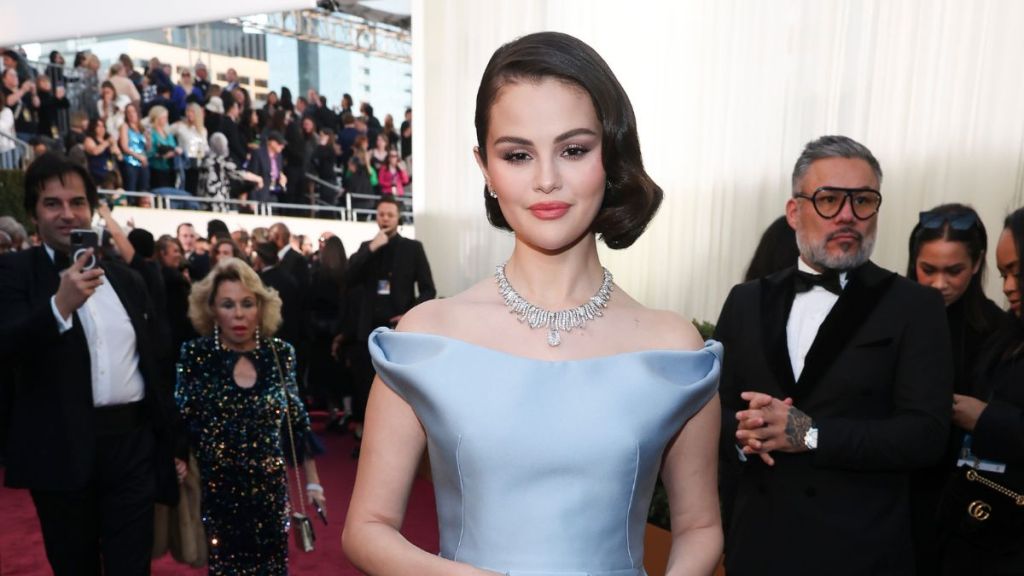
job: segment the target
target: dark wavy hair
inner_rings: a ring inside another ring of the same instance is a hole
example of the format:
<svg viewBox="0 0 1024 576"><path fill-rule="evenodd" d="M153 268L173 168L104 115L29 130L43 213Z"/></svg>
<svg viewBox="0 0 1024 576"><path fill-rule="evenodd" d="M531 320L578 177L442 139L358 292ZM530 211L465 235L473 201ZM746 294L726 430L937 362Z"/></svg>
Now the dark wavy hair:
<svg viewBox="0 0 1024 576"><path fill-rule="evenodd" d="M1004 359L1016 359L1024 357L1024 314L1013 321L1008 329L1006 337L1007 343L1004 354ZM1018 262L1024 257L1024 208L1019 208L1007 216L1003 226L1004 230L1009 230L1013 239L1017 254ZM1024 291L1024 269L1019 264L1016 276L1018 291Z"/></svg>
<svg viewBox="0 0 1024 576"><path fill-rule="evenodd" d="M557 32L541 32L524 36L500 47L492 56L483 74L476 98L475 124L480 157L483 163L487 164L486 145L491 109L503 87L518 80L537 81L547 78L555 78L577 86L589 94L602 128L602 161L607 180L603 203L590 228L611 248L619 249L631 246L643 232L661 204L663 192L644 170L634 114L629 98L608 65L593 48L575 37ZM483 192L488 219L497 228L512 230L501 211L498 201L490 197L485 186Z"/></svg>
<svg viewBox="0 0 1024 576"><path fill-rule="evenodd" d="M924 228L919 221L913 229L909 238L907 278L918 282L916 265L922 245L937 240L963 243L972 264L980 263L978 270L972 277L961 299L967 323L975 330L985 332L992 329L991 320L985 313L985 306L987 299L984 292L985 258L988 249L986 229L979 215L969 206L957 203L938 205L927 212L933 215L945 217L945 221L938 228ZM950 225L950 221L968 215L974 215L975 223L965 230L957 230Z"/></svg>
<svg viewBox="0 0 1024 576"><path fill-rule="evenodd" d="M800 256L796 241L795 232L789 225L785 216L780 216L764 231L747 270L744 281L750 281L765 277L787 268L794 266Z"/></svg>
<svg viewBox="0 0 1024 576"><path fill-rule="evenodd" d="M58 179L62 185L67 185L66 177L70 174L77 174L83 181L87 200L91 212L96 210L99 200L97 186L86 168L82 166L71 162L53 153L46 153L36 158L30 165L25 173L24 182L24 196L23 200L26 213L34 217L36 213L36 206L40 193L49 181L53 179Z"/></svg>

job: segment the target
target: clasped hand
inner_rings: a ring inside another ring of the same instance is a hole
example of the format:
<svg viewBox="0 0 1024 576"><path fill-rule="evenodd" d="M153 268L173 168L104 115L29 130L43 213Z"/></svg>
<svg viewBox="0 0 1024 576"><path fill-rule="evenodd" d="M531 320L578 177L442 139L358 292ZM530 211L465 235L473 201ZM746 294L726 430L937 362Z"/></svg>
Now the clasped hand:
<svg viewBox="0 0 1024 576"><path fill-rule="evenodd" d="M763 393L749 391L741 393L741 398L748 402L748 409L735 413L738 421L736 439L745 455L757 454L768 466L773 466L775 462L769 452L776 451L795 453L808 450L803 442L803 435L810 426L811 418L795 407L791 398L781 400Z"/></svg>

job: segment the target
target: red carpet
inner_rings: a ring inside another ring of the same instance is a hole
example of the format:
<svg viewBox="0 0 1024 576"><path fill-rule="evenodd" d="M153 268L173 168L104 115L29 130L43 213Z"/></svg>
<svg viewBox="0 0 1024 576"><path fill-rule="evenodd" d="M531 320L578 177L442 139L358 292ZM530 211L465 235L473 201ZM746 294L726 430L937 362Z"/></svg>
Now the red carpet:
<svg viewBox="0 0 1024 576"><path fill-rule="evenodd" d="M293 543L290 552L290 573L294 575L355 575L360 574L346 559L341 549L340 535L355 475L357 461L350 458L350 453L355 444L351 435L340 436L322 431L326 415L314 413L314 427L324 441L327 452L318 459L319 473L327 495L329 524L325 526L314 516L317 539L317 549L310 553L300 552ZM0 486L0 576L45 576L51 574L45 555L41 534L28 491L7 489ZM431 483L418 478L414 485L403 531L410 541L431 552L438 551L438 539L434 498ZM176 564L168 555L153 562L153 576L199 576L206 573L205 569L193 569Z"/></svg>

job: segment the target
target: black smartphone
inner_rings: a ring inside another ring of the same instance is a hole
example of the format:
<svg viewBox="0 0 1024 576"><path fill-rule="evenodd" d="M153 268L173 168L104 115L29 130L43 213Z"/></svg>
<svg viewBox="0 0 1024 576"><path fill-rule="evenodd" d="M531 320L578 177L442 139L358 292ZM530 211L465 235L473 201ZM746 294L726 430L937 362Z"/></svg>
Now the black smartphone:
<svg viewBox="0 0 1024 576"><path fill-rule="evenodd" d="M75 262L86 249L93 248L93 253L89 260L83 268L83 270L88 270L94 268L97 262L96 258L99 245L99 236L94 230L88 229L75 229L70 232L71 261Z"/></svg>
<svg viewBox="0 0 1024 576"><path fill-rule="evenodd" d="M314 506L318 515L324 524L327 525L328 523L326 515L324 512L322 507L314 500Z"/></svg>

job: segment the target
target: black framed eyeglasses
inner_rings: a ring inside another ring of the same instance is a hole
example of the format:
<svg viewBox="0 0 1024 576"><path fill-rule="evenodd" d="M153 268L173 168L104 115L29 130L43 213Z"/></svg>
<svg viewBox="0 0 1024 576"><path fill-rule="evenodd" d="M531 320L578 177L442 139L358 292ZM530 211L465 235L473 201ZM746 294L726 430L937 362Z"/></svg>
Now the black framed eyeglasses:
<svg viewBox="0 0 1024 576"><path fill-rule="evenodd" d="M976 213L972 212L966 212L957 214L943 213L932 211L919 212L919 227L926 229L941 229L947 222L951 229L959 231L966 231L978 224L978 217Z"/></svg>
<svg viewBox="0 0 1024 576"><path fill-rule="evenodd" d="M879 191L868 187L856 188L849 188L830 186L823 186L814 190L813 194L794 194L794 198L801 198L811 201L816 211L822 218L829 219L836 217L841 211L849 199L854 216L860 220L868 220L877 213L882 202L882 196Z"/></svg>

